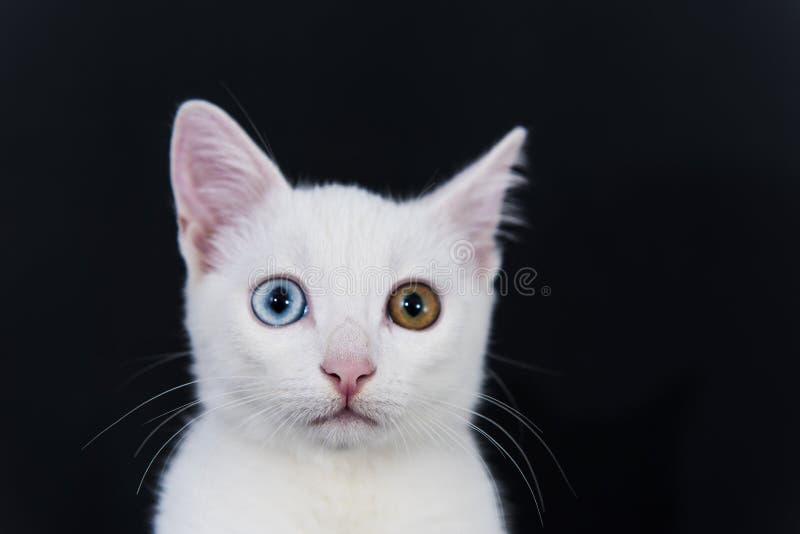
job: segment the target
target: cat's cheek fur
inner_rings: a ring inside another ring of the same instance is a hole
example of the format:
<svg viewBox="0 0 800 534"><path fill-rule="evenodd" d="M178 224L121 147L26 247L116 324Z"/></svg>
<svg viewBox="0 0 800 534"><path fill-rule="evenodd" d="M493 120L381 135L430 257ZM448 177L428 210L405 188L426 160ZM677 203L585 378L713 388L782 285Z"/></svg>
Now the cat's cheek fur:
<svg viewBox="0 0 800 534"><path fill-rule="evenodd" d="M477 402L476 392L480 390L483 373L483 352L488 332L493 298L487 295L460 295L456 292L443 296L442 311L438 322L421 336L418 332L405 330L395 325L398 347L412 347L407 351L401 351L393 357L410 364L407 372L413 377L410 381L415 394L448 402L460 407L472 408ZM418 350L414 350L415 343L419 343Z"/></svg>
<svg viewBox="0 0 800 534"><path fill-rule="evenodd" d="M288 327L278 328L264 325L252 314L250 303L250 291L232 284L227 278L212 273L205 276L188 299L187 327L192 333L192 347L195 355L194 372L200 380L197 386L205 409L226 420L233 430L265 443L280 421L280 414L291 414L302 407L301 400L317 397L324 398L326 393L332 396L319 369L321 350L317 343L313 325L307 317ZM266 411L270 405L281 409ZM286 433L279 436L285 440Z"/></svg>

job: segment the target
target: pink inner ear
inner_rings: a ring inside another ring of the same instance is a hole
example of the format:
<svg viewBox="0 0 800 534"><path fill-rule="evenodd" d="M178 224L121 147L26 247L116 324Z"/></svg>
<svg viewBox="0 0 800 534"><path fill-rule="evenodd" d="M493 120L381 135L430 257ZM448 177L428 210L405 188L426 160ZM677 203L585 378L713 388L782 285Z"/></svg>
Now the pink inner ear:
<svg viewBox="0 0 800 534"><path fill-rule="evenodd" d="M487 267L494 263L496 247L496 235L503 218L504 200L506 191L513 181L507 177L487 177L487 182L494 180L498 181L497 187L476 187L467 192L460 198L455 199L450 208L450 215L453 221L459 226L463 233L474 249L476 263L482 266Z"/></svg>
<svg viewBox="0 0 800 534"><path fill-rule="evenodd" d="M210 256L213 252L210 238L223 226L244 215L269 192L286 189L288 185L278 169L235 122L219 108L203 101L189 101L178 110L173 133L171 157L172 180L178 212L178 221L181 234L202 258L204 264L210 264Z"/></svg>
<svg viewBox="0 0 800 534"><path fill-rule="evenodd" d="M510 132L486 154L468 167L443 186L432 193L431 198L436 211L444 212L448 217L450 224L455 226L457 231L469 241L475 252L475 259L478 264L485 267L492 267L498 257L495 236L502 221L509 218L504 211L506 194L510 188L524 183L524 179L511 170L514 165L522 163L522 154L526 133L523 128L517 127Z"/></svg>

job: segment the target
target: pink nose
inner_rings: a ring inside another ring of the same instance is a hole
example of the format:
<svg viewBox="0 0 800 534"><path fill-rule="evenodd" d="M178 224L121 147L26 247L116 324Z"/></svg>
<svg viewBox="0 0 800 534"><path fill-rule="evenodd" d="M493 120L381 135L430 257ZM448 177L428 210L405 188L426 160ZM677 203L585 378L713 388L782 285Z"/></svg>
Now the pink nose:
<svg viewBox="0 0 800 534"><path fill-rule="evenodd" d="M361 358L356 359L326 358L322 365L323 372L328 375L340 393L347 399L353 397L368 378L373 375L376 369L373 363L367 359Z"/></svg>

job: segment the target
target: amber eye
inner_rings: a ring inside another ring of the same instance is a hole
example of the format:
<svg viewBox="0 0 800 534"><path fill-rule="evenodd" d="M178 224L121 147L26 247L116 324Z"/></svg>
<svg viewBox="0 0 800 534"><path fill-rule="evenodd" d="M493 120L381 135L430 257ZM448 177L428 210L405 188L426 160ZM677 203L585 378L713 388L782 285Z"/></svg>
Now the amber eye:
<svg viewBox="0 0 800 534"><path fill-rule="evenodd" d="M400 326L408 329L421 330L433 324L439 316L440 310L439 298L429 286L420 283L410 282L397 287L391 296L388 303L388 314L393 321Z"/></svg>

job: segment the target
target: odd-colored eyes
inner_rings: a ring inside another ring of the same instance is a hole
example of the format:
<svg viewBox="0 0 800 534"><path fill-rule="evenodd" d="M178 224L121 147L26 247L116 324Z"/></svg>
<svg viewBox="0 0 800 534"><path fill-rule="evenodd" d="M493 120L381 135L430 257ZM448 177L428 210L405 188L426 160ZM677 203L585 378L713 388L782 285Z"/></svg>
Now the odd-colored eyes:
<svg viewBox="0 0 800 534"><path fill-rule="evenodd" d="M305 296L301 288L294 282L285 278L273 278L262 283L252 292L251 303L253 311L257 318L264 323L271 326L285 326L298 320L304 316L307 310L307 304Z"/></svg>
<svg viewBox="0 0 800 534"><path fill-rule="evenodd" d="M410 282L398 287L390 297L387 308L388 314L392 321L404 328L415 330L420 330L428 327L434 323L440 314L440 302L438 297L430 287L420 283Z"/></svg>
<svg viewBox="0 0 800 534"><path fill-rule="evenodd" d="M254 289L251 298L251 306L254 314L262 323L276 327L286 326L299 320L307 313L308 305L304 292L298 284L287 278L273 278L263 282ZM387 306L387 313L394 323L406 329L421 330L431 326L437 319L440 313L440 301L435 292L427 285L416 282L408 282L396 288L390 297Z"/></svg>

